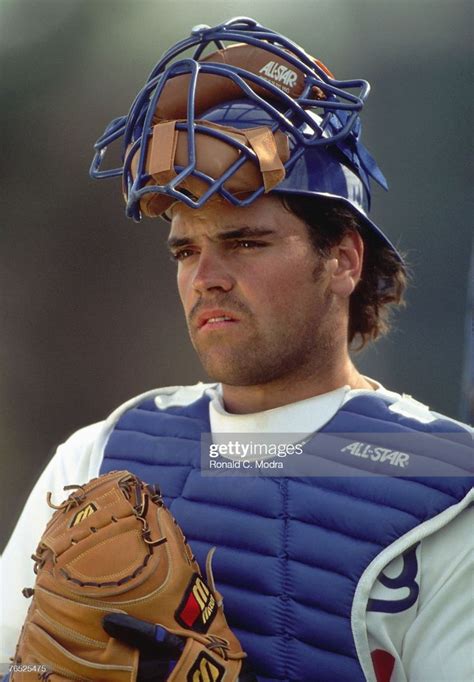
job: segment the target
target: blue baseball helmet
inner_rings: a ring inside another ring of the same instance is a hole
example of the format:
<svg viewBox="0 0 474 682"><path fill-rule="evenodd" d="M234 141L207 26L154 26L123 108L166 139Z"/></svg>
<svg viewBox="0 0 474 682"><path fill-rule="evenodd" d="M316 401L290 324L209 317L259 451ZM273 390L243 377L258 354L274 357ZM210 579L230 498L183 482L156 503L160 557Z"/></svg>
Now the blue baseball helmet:
<svg viewBox="0 0 474 682"><path fill-rule="evenodd" d="M217 193L236 206L246 206L265 193L328 197L350 208L378 242L388 247L401 259L392 243L369 218L371 178L387 190L386 179L360 140L361 128L359 114L371 88L366 80L336 80L327 67L290 40L248 18L239 17L214 27L196 26L189 37L177 43L165 53L136 97L127 115L112 120L96 143L90 173L95 179L121 176L127 216L139 221L143 215L154 217L164 214L176 200L196 209ZM102 169L107 147L120 138L122 142L122 167Z"/></svg>

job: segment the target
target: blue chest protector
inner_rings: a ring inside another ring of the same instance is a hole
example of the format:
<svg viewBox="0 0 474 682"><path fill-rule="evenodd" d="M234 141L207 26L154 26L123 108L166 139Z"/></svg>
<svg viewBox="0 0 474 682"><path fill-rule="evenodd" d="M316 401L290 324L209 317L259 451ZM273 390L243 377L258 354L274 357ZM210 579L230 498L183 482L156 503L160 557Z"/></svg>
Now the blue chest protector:
<svg viewBox="0 0 474 682"><path fill-rule="evenodd" d="M361 442L371 433L417 434L412 449L414 456L431 459L435 465L448 462L448 477L414 478L361 476L361 468L375 464L367 458L341 454L341 443L326 456L344 458L345 475L310 478L203 476L200 470L200 434L209 431L209 398L204 395L189 406L158 409L152 397L126 412L117 423L106 445L101 474L116 469L129 469L148 482L159 484L166 502L183 529L202 568L209 548L217 546L213 564L217 585L223 595L227 620L247 651L260 682L333 682L340 681L361 682L365 679L357 655L351 628L351 611L355 589L364 570L382 550L420 524L464 499L472 483L468 476L472 454L472 436L455 423L442 419L425 424L389 411L389 401L374 395L358 396L347 402L319 434L361 434ZM368 607L377 610L375 601ZM311 452L311 440L305 448Z"/></svg>

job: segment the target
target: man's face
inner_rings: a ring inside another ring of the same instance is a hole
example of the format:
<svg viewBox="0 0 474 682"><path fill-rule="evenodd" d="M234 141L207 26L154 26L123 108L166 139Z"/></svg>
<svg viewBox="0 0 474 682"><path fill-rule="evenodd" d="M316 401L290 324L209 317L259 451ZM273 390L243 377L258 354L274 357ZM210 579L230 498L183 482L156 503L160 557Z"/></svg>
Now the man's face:
<svg viewBox="0 0 474 682"><path fill-rule="evenodd" d="M177 203L173 209L169 243L171 251L178 263L178 287L192 342L205 369L211 378L224 384L242 386L263 384L285 377L297 376L307 367L313 368L325 360L331 345L332 321L332 299L325 263L313 250L304 222L285 209L276 197L265 197L244 208L234 207L221 200L213 200L197 211Z"/></svg>

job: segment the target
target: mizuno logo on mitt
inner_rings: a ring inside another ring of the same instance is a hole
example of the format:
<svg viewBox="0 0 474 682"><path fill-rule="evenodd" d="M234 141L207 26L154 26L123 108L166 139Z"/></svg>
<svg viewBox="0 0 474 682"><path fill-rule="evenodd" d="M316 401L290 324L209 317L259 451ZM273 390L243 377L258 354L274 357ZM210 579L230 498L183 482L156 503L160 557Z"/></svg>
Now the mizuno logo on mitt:
<svg viewBox="0 0 474 682"><path fill-rule="evenodd" d="M187 675L187 682L220 682L223 678L225 671L225 669L212 659L203 651L198 657Z"/></svg>
<svg viewBox="0 0 474 682"><path fill-rule="evenodd" d="M199 576L195 573L186 591L183 599L175 614L176 620L181 626L204 634L208 629L217 612L217 604L213 595L207 586Z"/></svg>
<svg viewBox="0 0 474 682"><path fill-rule="evenodd" d="M71 522L69 527L73 527L77 525L92 514L97 511L97 507L93 503L89 503L86 507L77 512L74 516Z"/></svg>

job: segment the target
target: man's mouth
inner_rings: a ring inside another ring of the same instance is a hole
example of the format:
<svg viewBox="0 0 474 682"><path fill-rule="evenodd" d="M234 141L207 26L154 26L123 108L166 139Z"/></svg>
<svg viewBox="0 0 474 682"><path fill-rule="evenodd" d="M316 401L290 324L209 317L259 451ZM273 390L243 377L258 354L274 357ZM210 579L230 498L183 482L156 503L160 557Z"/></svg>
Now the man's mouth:
<svg viewBox="0 0 474 682"><path fill-rule="evenodd" d="M213 329L222 328L234 323L238 322L238 319L232 315L222 311L209 311L201 314L198 319L197 324L199 330L206 329Z"/></svg>

